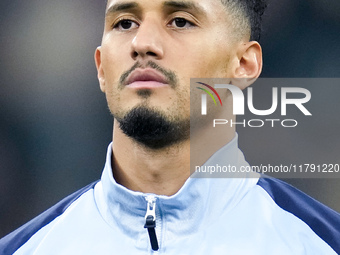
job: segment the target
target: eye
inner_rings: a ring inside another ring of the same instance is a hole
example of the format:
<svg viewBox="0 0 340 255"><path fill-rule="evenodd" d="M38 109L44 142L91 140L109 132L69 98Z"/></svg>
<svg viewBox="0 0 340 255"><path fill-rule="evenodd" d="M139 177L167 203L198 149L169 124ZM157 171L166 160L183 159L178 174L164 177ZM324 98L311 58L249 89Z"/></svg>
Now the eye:
<svg viewBox="0 0 340 255"><path fill-rule="evenodd" d="M175 20L174 18L170 24L171 26L179 28L189 28L194 26L195 25L191 22L190 22L184 18L175 18Z"/></svg>
<svg viewBox="0 0 340 255"><path fill-rule="evenodd" d="M131 20L127 19L122 19L124 20L121 20L115 24L114 24L113 28L116 29L124 31L125 30L129 30L134 28L138 28L140 26L137 23Z"/></svg>

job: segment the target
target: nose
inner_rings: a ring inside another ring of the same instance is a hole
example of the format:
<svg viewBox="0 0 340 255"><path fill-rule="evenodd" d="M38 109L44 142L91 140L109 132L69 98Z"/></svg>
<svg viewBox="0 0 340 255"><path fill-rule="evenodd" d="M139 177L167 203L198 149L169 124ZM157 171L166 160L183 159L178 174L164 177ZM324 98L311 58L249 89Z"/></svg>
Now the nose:
<svg viewBox="0 0 340 255"><path fill-rule="evenodd" d="M162 37L161 25L154 20L151 19L143 21L140 25L136 34L132 42L131 57L135 60L139 59L137 58L144 59L149 58L156 59L162 59L164 54L163 47L162 39L165 40Z"/></svg>

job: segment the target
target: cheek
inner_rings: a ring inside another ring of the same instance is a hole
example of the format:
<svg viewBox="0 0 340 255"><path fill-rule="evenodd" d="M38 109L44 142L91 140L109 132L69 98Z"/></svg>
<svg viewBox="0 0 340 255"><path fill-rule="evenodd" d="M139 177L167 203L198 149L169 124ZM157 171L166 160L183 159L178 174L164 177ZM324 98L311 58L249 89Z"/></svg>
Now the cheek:
<svg viewBox="0 0 340 255"><path fill-rule="evenodd" d="M106 89L105 94L106 98L108 107L110 111L112 114L116 114L117 111L120 107L120 97L118 93L110 86Z"/></svg>
<svg viewBox="0 0 340 255"><path fill-rule="evenodd" d="M182 112L187 113L184 115L188 115L190 112L190 81L187 86L187 83L177 94L178 102L178 106L179 106L177 110Z"/></svg>
<svg viewBox="0 0 340 255"><path fill-rule="evenodd" d="M116 42L112 40L105 40L102 45L102 64L105 77L106 81L111 84L111 83L119 81L121 75L126 71L132 67L134 63L133 63L132 59L130 60L128 48L127 43L122 43L120 47L118 47Z"/></svg>
<svg viewBox="0 0 340 255"><path fill-rule="evenodd" d="M105 54L102 59L102 63L105 80L108 85L110 85L119 75L118 76L118 71L117 69L118 65L117 61L114 60L119 58L111 54Z"/></svg>
<svg viewBox="0 0 340 255"><path fill-rule="evenodd" d="M190 78L224 78L228 72L230 59L229 51L224 48L220 45L212 45L200 44L188 49L185 55L181 59L183 60L177 62L179 65L181 71L185 77Z"/></svg>

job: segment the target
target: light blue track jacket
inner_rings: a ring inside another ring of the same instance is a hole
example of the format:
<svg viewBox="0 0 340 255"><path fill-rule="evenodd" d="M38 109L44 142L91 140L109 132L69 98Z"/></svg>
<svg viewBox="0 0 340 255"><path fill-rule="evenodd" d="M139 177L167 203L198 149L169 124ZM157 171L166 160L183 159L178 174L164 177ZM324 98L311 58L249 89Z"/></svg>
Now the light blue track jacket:
<svg viewBox="0 0 340 255"><path fill-rule="evenodd" d="M102 255L124 254L131 255L137 254L206 255L269 255L305 254L328 255L340 253L340 215L289 185L276 179L264 178L189 178L181 189L174 196L162 196L131 191L116 183L112 174L111 161L112 149L110 144L108 150L106 164L100 181L93 183L69 196L17 230L0 240L0 254L31 255L79 255L95 254ZM238 147L237 137L213 155L208 161L224 165L248 165Z"/></svg>

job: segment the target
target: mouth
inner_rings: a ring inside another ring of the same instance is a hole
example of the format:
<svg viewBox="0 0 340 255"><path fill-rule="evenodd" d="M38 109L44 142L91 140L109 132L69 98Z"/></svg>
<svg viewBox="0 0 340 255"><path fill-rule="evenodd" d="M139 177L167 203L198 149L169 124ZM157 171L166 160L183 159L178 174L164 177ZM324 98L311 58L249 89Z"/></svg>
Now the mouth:
<svg viewBox="0 0 340 255"><path fill-rule="evenodd" d="M155 88L167 86L169 85L167 80L165 76L159 72L154 69L150 68L140 69L142 68L136 68L127 78L127 80L125 85L130 88L146 89L150 89Z"/></svg>

